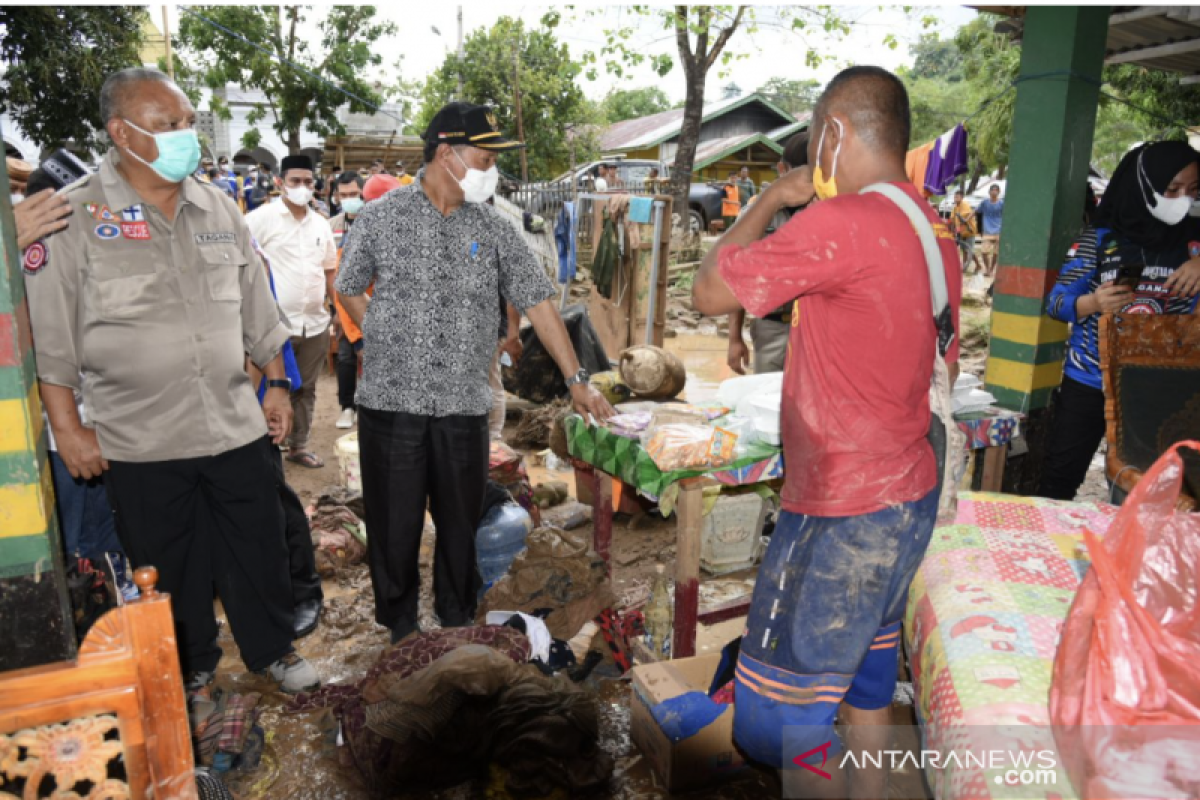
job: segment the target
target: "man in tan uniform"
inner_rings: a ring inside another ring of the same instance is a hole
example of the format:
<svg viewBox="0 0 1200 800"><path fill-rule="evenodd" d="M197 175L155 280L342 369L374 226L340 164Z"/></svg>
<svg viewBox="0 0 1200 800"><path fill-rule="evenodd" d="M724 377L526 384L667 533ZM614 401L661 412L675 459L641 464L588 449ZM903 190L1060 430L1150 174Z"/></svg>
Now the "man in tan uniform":
<svg viewBox="0 0 1200 800"><path fill-rule="evenodd" d="M202 690L210 683L221 655L213 603L213 587L222 601L243 659L250 670L268 671L286 693L311 689L319 683L315 670L294 652L288 556L270 448L289 434L292 414L280 351L288 336L238 207L218 188L192 178L199 156L194 110L186 97L162 72L134 67L108 77L99 104L113 144L98 172L63 190L74 212L68 229L39 242L40 257L24 261L41 392L62 458L74 477L105 476L122 542L133 564L157 567L160 587L170 593L189 690ZM244 368L246 354L270 379L261 412ZM91 427L82 426L73 393L80 388Z"/></svg>

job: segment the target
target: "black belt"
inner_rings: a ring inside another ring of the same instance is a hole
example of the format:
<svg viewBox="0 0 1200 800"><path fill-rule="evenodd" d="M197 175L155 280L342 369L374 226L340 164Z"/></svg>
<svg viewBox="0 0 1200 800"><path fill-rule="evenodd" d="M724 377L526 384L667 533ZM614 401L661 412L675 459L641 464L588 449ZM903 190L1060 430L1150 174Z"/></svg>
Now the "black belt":
<svg viewBox="0 0 1200 800"><path fill-rule="evenodd" d="M762 319L785 324L790 324L791 320L791 312L790 311L778 312L774 312L763 317Z"/></svg>

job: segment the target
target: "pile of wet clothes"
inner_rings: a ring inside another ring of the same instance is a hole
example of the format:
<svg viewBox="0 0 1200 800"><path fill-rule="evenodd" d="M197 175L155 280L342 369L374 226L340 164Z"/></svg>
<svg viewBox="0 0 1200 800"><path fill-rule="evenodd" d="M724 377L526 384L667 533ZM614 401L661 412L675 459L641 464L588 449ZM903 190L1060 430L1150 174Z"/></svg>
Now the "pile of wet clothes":
<svg viewBox="0 0 1200 800"><path fill-rule="evenodd" d="M350 492L340 487L329 487L318 499L316 505L308 510L309 522L316 551L315 557L318 574L324 577L331 577L338 569L363 563L366 557L366 529L362 520L363 510L361 494Z"/></svg>
<svg viewBox="0 0 1200 800"><path fill-rule="evenodd" d="M372 796L395 797L418 790L440 788L487 775L489 763L503 764L507 789L510 793L542 796L561 788L574 796L606 786L613 766L611 757L598 747L599 723L595 699L564 676L548 677L529 663L533 649L528 635L508 625L444 629L413 635L385 649L363 679L348 685L330 685L292 699L288 711L332 709L340 724L343 760L357 768Z"/></svg>
<svg viewBox="0 0 1200 800"><path fill-rule="evenodd" d="M265 744L265 733L258 721L260 710L258 705L262 695L253 692L244 694L228 692L211 685L189 699L189 718L192 729L194 750L197 763L219 774L234 771L251 771L259 765Z"/></svg>

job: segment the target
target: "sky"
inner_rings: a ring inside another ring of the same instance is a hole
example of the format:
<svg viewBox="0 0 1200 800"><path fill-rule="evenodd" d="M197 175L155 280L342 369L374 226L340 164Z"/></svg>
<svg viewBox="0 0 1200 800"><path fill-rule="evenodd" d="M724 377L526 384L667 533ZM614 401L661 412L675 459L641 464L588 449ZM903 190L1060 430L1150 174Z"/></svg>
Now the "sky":
<svg viewBox="0 0 1200 800"><path fill-rule="evenodd" d="M935 31L946 37L976 16L975 11L959 6L915 6L906 14L900 6L837 6L835 11L852 24L849 36L833 36L820 29L803 37L769 25L779 6L756 6L760 29L753 35L741 30L731 41L731 47L748 56L733 63L729 77L719 77L716 67L708 76L706 100L719 100L721 87L733 81L747 94L775 76L798 80L812 78L824 83L841 68L852 64L875 65L890 69L911 63L909 47L923 32ZM437 69L457 45L457 4L406 2L377 5L379 17L393 21L399 30L391 40L379 44L385 60L379 78L394 84L396 56L403 53L402 70L406 80L421 79ZM589 51L598 53L604 42L604 31L622 26L637 27L629 45L648 54L677 53L674 36L662 30L656 16L638 18L621 6L592 3L587 9L577 6L573 12L557 6L563 16L556 32L576 59ZM660 86L674 103L684 100L685 88L682 69L677 65L662 79L644 65L619 80L600 71L595 82L581 76L581 87L587 96L599 100L611 89ZM502 16L519 16L529 26L537 26L551 6L506 2L468 2L462 5L464 37L479 27L489 27ZM805 55L809 47L830 58L814 70L806 65ZM168 5L170 25L176 28L178 12ZM923 26L922 17L933 16L938 20L930 29ZM886 35L894 35L897 45L893 50L884 44ZM156 21L161 19L161 6L149 8ZM315 39L315 24L310 29Z"/></svg>

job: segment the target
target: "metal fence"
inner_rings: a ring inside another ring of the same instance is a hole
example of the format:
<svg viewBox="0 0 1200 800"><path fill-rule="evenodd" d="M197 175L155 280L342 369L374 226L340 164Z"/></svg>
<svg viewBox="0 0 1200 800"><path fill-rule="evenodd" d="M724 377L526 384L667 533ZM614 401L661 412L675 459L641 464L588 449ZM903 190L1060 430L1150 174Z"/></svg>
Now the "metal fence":
<svg viewBox="0 0 1200 800"><path fill-rule="evenodd" d="M577 213L581 220L591 220L595 199L583 195L595 192L591 186L581 187L575 191L567 181L550 184L538 183L501 185L498 194L526 211L541 216L549 227L554 227L565 202L575 200ZM630 180L609 187L608 193L617 194L653 195L664 192L668 187L667 181ZM578 246L590 251L592 236L592 225L582 223L579 227Z"/></svg>

